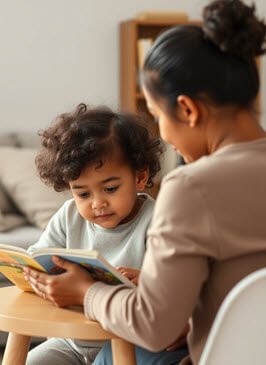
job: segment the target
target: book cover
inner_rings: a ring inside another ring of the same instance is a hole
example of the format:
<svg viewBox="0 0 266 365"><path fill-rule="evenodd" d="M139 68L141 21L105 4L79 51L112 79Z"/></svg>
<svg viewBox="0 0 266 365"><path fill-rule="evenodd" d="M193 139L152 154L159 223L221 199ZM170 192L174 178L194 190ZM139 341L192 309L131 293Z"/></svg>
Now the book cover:
<svg viewBox="0 0 266 365"><path fill-rule="evenodd" d="M52 256L58 256L72 262L80 265L88 271L95 280L99 280L111 285L124 284L130 287L136 287L133 283L125 277L102 257L97 251L67 249L59 248L47 248L39 249L31 255L25 250L18 247L0 244L0 272L5 276L13 283L21 289L25 291L33 291L31 287L25 279L23 269L24 266L29 266L44 272L55 275L63 272L61 268L57 267L52 260Z"/></svg>

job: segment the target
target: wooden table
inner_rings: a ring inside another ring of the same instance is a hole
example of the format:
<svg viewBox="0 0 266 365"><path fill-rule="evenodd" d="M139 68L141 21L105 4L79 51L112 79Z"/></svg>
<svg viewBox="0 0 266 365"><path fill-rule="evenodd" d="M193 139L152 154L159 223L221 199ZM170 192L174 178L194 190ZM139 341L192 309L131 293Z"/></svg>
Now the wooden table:
<svg viewBox="0 0 266 365"><path fill-rule="evenodd" d="M111 340L114 365L136 365L135 358L134 345L125 341L106 331L97 322L88 320L84 315L82 308L75 307L71 308L59 308L55 306L50 302L44 300L33 293L23 292L19 288L12 286L0 288L0 330L4 331L9 333L8 339L2 363L2 365L23 365L25 364L30 342L32 336L41 337L51 337L72 338L91 341L107 340Z"/></svg>

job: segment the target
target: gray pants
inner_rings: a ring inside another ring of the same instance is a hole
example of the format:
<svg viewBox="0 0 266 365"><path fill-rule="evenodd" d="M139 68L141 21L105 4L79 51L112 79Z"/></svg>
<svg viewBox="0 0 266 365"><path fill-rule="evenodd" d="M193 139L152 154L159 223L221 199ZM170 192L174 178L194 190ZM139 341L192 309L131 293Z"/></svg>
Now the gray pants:
<svg viewBox="0 0 266 365"><path fill-rule="evenodd" d="M27 358L26 365L86 365L92 365L93 362L97 354L101 348L99 347L85 347L78 351L74 348L68 340L59 338L50 338L36 347L32 349L29 353Z"/></svg>

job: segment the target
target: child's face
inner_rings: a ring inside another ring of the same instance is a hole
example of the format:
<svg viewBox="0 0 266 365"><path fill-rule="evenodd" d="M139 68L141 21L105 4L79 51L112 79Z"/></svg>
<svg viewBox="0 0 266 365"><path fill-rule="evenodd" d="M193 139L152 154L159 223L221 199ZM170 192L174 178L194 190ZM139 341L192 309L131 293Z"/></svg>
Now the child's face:
<svg viewBox="0 0 266 365"><path fill-rule="evenodd" d="M100 168L95 165L90 166L83 171L78 179L69 182L70 188L79 212L83 218L105 228L113 228L120 224L125 223L132 219L138 211L137 196L137 191L144 189L148 176L147 171L141 172L134 172L130 166L116 159L116 161L111 161L107 160Z"/></svg>

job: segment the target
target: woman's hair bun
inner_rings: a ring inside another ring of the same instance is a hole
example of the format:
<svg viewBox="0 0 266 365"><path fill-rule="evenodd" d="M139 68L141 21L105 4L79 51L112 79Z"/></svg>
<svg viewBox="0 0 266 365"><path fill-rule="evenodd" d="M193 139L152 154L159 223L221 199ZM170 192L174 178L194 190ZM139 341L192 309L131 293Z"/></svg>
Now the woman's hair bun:
<svg viewBox="0 0 266 365"><path fill-rule="evenodd" d="M227 52L244 59L249 59L265 53L266 49L266 26L264 20L259 20L255 14L256 9L254 3L250 7L239 0L216 0L213 1L203 9L203 26L202 26L205 37L219 47L222 51Z"/></svg>

